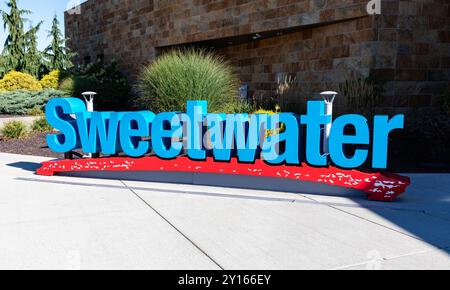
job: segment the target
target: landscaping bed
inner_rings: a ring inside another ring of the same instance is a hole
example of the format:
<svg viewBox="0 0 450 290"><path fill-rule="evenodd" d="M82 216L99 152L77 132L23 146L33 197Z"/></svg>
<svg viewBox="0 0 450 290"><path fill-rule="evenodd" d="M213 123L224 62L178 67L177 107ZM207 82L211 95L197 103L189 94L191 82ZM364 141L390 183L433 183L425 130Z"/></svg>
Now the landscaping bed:
<svg viewBox="0 0 450 290"><path fill-rule="evenodd" d="M45 141L45 136L49 133L31 133L27 136L22 138L5 140L4 138L0 137L0 152L18 154L40 156L45 156L55 158L61 158L63 154L59 154L52 152L49 150Z"/></svg>

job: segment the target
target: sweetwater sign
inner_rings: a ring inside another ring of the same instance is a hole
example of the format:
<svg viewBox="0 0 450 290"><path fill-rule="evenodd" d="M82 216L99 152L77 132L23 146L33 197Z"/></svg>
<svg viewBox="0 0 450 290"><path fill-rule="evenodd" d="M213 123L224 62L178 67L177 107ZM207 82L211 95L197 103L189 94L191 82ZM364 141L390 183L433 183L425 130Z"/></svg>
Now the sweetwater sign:
<svg viewBox="0 0 450 290"><path fill-rule="evenodd" d="M207 113L207 101L188 101L186 112L166 112L155 114L150 111L122 112L87 112L85 103L75 98L60 98L50 100L46 107L46 119L59 133L46 136L48 145L53 152L66 153L80 148L84 153L107 155L111 157L68 159L45 162L37 173L43 175L52 175L58 172L85 171L162 171L208 173L281 178L323 183L333 186L340 186L362 190L373 200L391 201L406 190L410 180L406 177L385 173L366 173L354 169L371 160L372 169L381 170L387 168L389 134L394 130L403 128L405 116L375 116L372 131L365 116L353 114L340 116L333 121L325 112L325 101L308 101L306 114L300 116L290 113L265 115ZM323 127L331 125L326 155L323 151ZM351 135L344 133L348 125L355 130ZM350 155L345 148L352 146Z"/></svg>

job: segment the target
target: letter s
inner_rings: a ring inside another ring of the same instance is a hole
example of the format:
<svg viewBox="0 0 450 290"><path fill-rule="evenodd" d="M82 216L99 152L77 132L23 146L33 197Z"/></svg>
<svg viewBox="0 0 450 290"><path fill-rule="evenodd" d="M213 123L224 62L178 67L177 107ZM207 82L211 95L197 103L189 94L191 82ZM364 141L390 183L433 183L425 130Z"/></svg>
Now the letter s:
<svg viewBox="0 0 450 290"><path fill-rule="evenodd" d="M50 134L45 137L49 148L56 153L66 153L76 148L78 141L75 120L69 114L82 113L86 113L86 106L80 99L74 98L56 98L50 100L47 104L45 109L47 121L52 127L60 131L62 134Z"/></svg>

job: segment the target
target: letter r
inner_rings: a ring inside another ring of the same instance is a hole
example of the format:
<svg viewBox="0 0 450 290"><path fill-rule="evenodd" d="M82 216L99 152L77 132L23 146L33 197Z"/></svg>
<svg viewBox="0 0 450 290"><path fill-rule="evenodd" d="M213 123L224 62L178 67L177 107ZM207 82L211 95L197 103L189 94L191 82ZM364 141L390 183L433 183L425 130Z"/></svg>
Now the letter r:
<svg viewBox="0 0 450 290"><path fill-rule="evenodd" d="M374 125L374 136L372 167L375 168L385 169L387 166L388 140L390 132L396 129L403 129L404 125L404 115L395 115L390 121L387 116L375 116Z"/></svg>

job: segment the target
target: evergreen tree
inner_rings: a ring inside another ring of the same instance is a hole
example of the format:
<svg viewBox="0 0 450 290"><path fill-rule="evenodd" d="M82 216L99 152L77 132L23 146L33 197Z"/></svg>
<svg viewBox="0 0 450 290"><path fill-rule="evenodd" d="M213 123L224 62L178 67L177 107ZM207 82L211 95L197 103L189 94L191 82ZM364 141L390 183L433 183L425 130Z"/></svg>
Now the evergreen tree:
<svg viewBox="0 0 450 290"><path fill-rule="evenodd" d="M51 41L50 45L46 48L45 53L48 63L48 68L50 71L56 69L63 70L68 68L72 66L71 58L75 55L68 50L65 46L65 42L66 40L63 36L59 26L59 22L56 15L55 15L53 19L52 26L49 37L51 37Z"/></svg>
<svg viewBox="0 0 450 290"><path fill-rule="evenodd" d="M19 9L17 4L17 0L9 0L7 5L10 9L9 13L5 11L1 11L4 24L4 29L7 31L8 35L4 45L3 60L5 68L4 69L6 72L12 70L20 71L24 69L25 65L25 58L26 48L24 26L24 20L23 16L32 12L25 10Z"/></svg>
<svg viewBox="0 0 450 290"><path fill-rule="evenodd" d="M43 60L42 62L43 54L38 49L37 34L43 22L42 21L37 25L31 28L26 33L25 38L26 44L25 42L26 49L25 62L23 71L32 75L38 78L43 69Z"/></svg>
<svg viewBox="0 0 450 290"><path fill-rule="evenodd" d="M3 55L0 55L0 78L4 78L3 77L6 72L5 67L5 61Z"/></svg>

